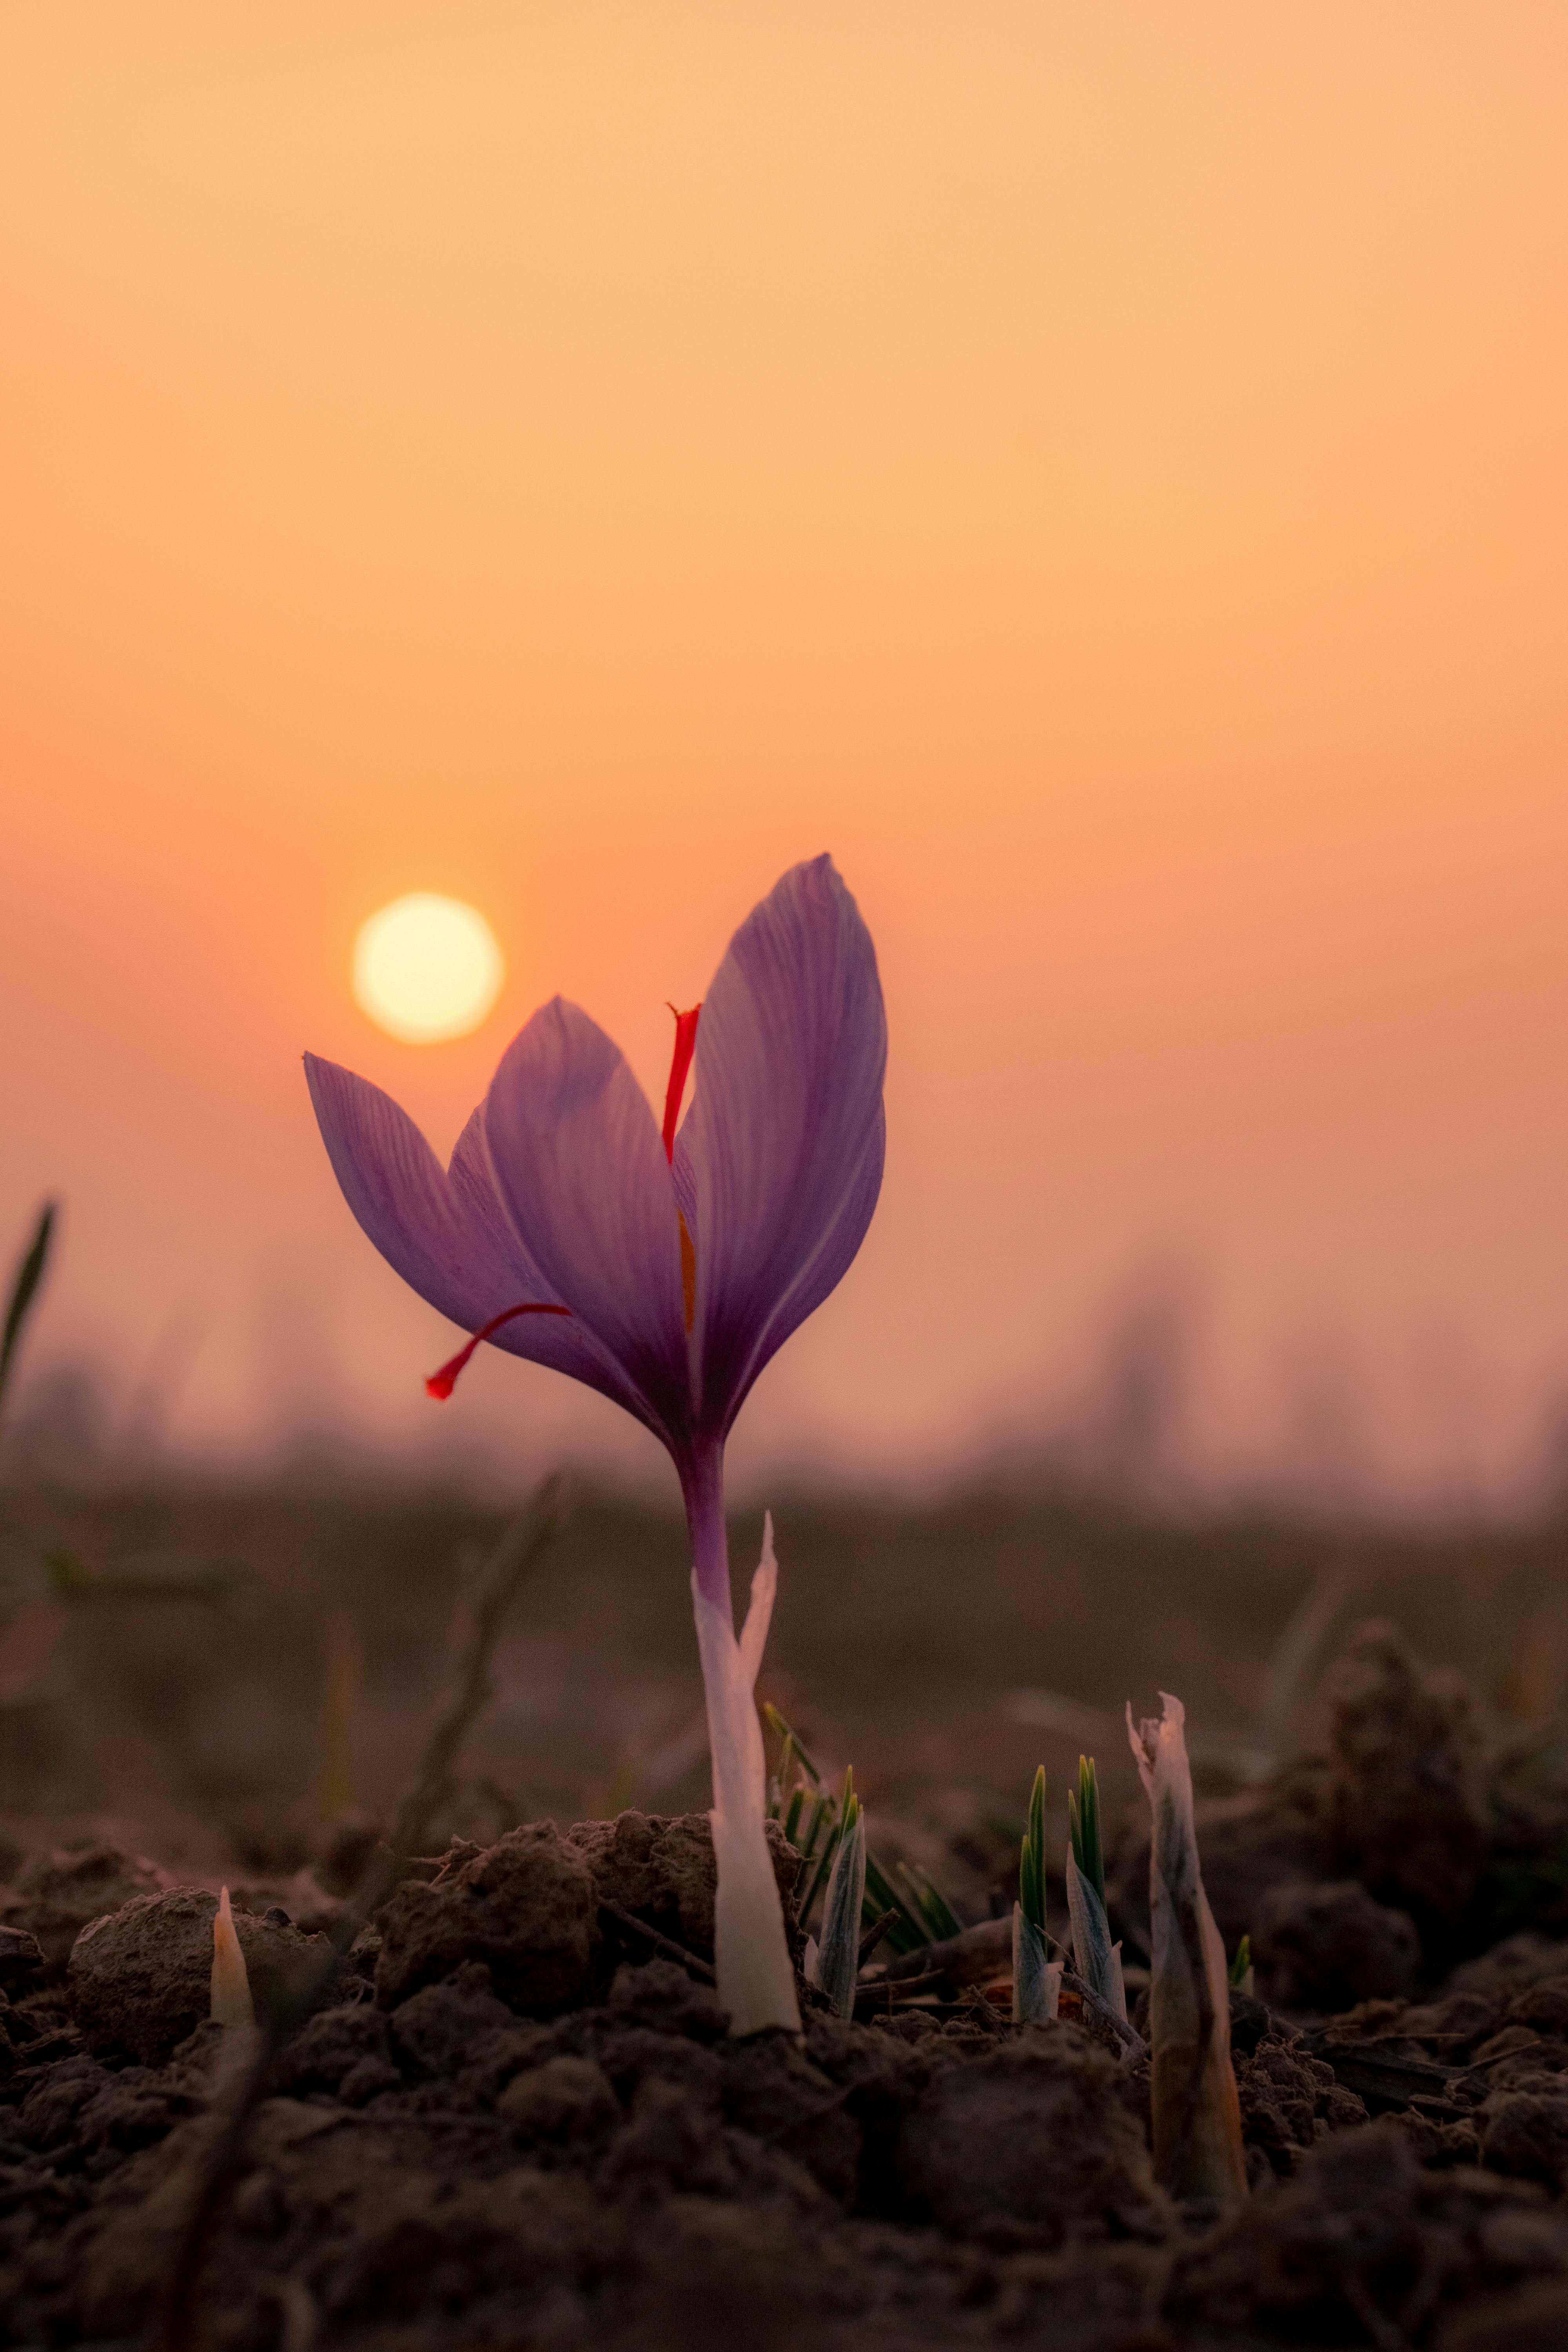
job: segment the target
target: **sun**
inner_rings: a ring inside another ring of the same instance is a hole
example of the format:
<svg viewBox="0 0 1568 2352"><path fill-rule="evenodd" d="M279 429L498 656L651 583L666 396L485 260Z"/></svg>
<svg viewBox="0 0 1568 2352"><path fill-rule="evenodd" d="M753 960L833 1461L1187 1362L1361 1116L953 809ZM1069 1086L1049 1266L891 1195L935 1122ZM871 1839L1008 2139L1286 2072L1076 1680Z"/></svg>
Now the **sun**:
<svg viewBox="0 0 1568 2352"><path fill-rule="evenodd" d="M504 976L504 961L491 928L480 911L462 901L431 892L415 892L397 898L367 919L356 936L353 959L353 990L358 1005L388 1034L406 1043L432 1043L466 1034L480 1025L493 1006Z"/></svg>

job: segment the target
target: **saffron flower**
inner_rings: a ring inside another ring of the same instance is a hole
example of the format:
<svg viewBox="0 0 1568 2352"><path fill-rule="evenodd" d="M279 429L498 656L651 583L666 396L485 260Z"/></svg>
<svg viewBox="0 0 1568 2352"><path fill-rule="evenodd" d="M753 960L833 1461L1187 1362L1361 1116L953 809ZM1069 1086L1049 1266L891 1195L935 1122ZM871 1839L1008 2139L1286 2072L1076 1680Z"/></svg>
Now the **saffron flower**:
<svg viewBox="0 0 1568 2352"><path fill-rule="evenodd" d="M692 1590L712 1757L718 1988L736 2033L799 2023L792 1970L764 1830L765 1770L753 1694L777 1575L767 1542L740 1640L734 1633L723 1497L724 1442L763 1365L843 1277L867 1230L879 1192L884 1156L885 1014L872 941L829 857L793 867L735 933L702 1005L679 1014L662 1129L617 1047L579 1008L557 997L536 1013L509 1046L446 1171L408 1117L378 1087L310 1055L306 1071L323 1140L349 1206L380 1253L424 1298L474 1336L426 1385L445 1397L481 1341L572 1375L621 1404L668 1447L680 1481L693 1549ZM680 1103L695 1056L694 1097L682 1122Z"/></svg>

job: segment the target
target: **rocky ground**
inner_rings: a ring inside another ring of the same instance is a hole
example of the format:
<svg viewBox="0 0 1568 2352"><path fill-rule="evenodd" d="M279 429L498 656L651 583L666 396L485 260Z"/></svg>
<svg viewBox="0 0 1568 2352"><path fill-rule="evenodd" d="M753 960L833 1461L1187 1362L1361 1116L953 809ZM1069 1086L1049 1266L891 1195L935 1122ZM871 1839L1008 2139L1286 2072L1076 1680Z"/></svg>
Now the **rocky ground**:
<svg viewBox="0 0 1568 2352"><path fill-rule="evenodd" d="M606 2347L1049 2346L1053 2352L1279 2346L1559 2352L1568 2337L1568 1946L1562 1934L1565 1810L1547 1748L1484 1751L1458 1684L1424 1671L1389 1628L1365 1628L1331 1675L1321 1753L1200 1821L1211 1894L1226 1936L1255 1935L1258 1997L1235 1996L1232 2030L1253 2191L1238 2213L1176 2207L1153 2178L1145 2078L1075 2019L1020 2031L971 1986L899 2009L870 1978L853 2023L808 2009L805 2036L731 2042L702 1965L712 1951L712 1855L702 1815L524 1827L421 1866L357 1942L333 1993L279 2058L202 2280L197 2341L246 2352ZM247 2042L206 2022L214 1894L101 1844L24 1856L0 1913L0 2329L15 2346L152 2344L177 2233L211 2131L209 2104ZM236 1886L237 1922L259 2008L310 1958L363 1853L349 1836L294 1880ZM1113 1915L1137 1963L1143 1857L1130 1836L1113 1884ZM781 1838L774 1853L786 1894L795 1871Z"/></svg>

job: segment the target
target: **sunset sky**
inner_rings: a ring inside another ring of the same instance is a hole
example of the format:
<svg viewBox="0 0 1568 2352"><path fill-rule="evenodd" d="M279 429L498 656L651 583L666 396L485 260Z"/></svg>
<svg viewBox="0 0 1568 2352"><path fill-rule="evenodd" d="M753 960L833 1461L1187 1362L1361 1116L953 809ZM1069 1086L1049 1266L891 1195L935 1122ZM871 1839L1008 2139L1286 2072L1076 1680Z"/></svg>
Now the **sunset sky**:
<svg viewBox="0 0 1568 2352"><path fill-rule="evenodd" d="M251 1464L351 1433L429 1472L515 1481L561 1452L631 1475L667 1475L652 1444L601 1401L493 1353L444 1409L422 1392L453 1331L401 1286L352 1225L314 1130L298 1057L309 1046L388 1087L446 1153L513 1029L556 990L585 1004L661 1090L674 1001L699 998L734 925L789 863L830 848L878 940L891 1031L886 1190L860 1262L758 1387L735 1452L742 1486L806 1473L926 1481L1049 1441L1105 1447L1120 1332L1169 1334L1173 1476L1456 1505L1525 1492L1568 1380L1568 15L1556 0L1194 0L1192 5L657 5L0 3L0 1256L48 1192L66 1202L61 1250L16 1400L71 1362L100 1375L115 1446ZM349 961L358 924L408 890L451 892L489 918L510 967L495 1013L458 1043L395 1044L354 1007Z"/></svg>

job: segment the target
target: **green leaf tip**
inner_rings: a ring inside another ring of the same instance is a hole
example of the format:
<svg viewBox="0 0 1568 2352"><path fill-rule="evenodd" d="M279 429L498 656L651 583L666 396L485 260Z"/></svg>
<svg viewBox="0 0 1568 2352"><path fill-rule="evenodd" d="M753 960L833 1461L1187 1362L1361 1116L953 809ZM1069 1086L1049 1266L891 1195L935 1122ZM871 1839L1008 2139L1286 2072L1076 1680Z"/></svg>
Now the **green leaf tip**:
<svg viewBox="0 0 1568 2352"><path fill-rule="evenodd" d="M1105 1879L1096 1763L1080 1754L1078 1791L1068 1790L1068 1802L1070 1844L1074 1861L1082 1875L1093 1886L1102 1905L1105 1900Z"/></svg>
<svg viewBox="0 0 1568 2352"><path fill-rule="evenodd" d="M1020 1851L1019 1905L1025 1917L1044 1933L1046 1879L1045 1819L1047 1780L1043 1765L1037 1769L1030 1798L1026 1828Z"/></svg>

